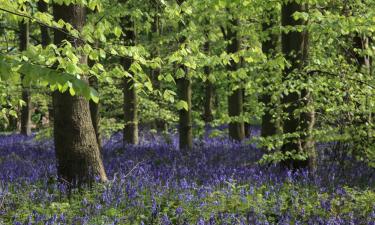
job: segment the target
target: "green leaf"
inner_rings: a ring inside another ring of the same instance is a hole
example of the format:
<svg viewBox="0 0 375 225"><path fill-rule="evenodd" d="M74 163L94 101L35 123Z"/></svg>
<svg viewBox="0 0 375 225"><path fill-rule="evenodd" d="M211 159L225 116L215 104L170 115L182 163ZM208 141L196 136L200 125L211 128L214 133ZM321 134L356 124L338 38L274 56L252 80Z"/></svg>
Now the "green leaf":
<svg viewBox="0 0 375 225"><path fill-rule="evenodd" d="M177 102L176 105L177 109L180 110L184 109L184 110L188 111L189 107L187 102L182 100L181 100Z"/></svg>

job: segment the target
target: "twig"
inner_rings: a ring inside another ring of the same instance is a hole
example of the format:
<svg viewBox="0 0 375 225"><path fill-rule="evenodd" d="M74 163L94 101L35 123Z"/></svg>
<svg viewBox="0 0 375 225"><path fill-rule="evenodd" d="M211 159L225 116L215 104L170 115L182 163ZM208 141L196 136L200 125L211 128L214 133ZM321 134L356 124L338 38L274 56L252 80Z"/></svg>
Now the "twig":
<svg viewBox="0 0 375 225"><path fill-rule="evenodd" d="M67 35L76 39L78 39L84 42L86 42L85 40L80 37L77 37L73 35L64 29L55 26L51 26L41 21L40 21L34 17L33 17L29 15L17 12L16 12L6 9L0 7L0 11L2 11L15 15L22 17L27 18L34 21L40 25L54 30L57 30Z"/></svg>
<svg viewBox="0 0 375 225"><path fill-rule="evenodd" d="M131 175L132 172L142 163L146 161L147 160L144 160L139 162L123 177L125 178Z"/></svg>
<svg viewBox="0 0 375 225"><path fill-rule="evenodd" d="M307 74L314 74L318 73L327 75L335 77L340 77L340 76L334 73L328 71L314 70L310 70L312 71L307 71ZM345 77L345 79L359 83L375 89L375 86L372 85L366 82L356 79Z"/></svg>

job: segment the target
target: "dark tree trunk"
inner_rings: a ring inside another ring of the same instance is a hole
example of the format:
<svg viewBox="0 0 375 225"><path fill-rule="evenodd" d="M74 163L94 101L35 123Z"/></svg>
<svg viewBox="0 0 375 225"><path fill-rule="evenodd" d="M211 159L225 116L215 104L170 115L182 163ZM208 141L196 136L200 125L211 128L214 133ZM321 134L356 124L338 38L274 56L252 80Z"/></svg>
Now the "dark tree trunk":
<svg viewBox="0 0 375 225"><path fill-rule="evenodd" d="M50 36L49 29L45 26L41 25L40 27L41 33L41 43L43 47L44 47L48 46L51 42L51 38ZM37 4L38 4L38 11L42 12L43 13L48 12L48 4L43 0L39 0Z"/></svg>
<svg viewBox="0 0 375 225"><path fill-rule="evenodd" d="M124 109L124 118L125 122L124 129L124 144L138 144L138 104L136 88L134 86L135 82L133 78L134 74L131 70L129 70L134 60L130 57L122 57L121 61L123 69L133 76L131 77L125 77L123 81ZM136 36L134 28L134 23L130 16L125 16L122 20L122 26L124 34L123 38L125 46L135 46Z"/></svg>
<svg viewBox="0 0 375 225"><path fill-rule="evenodd" d="M309 105L312 100L311 95L308 90L301 90L301 95L296 92L291 92L283 96L282 103L285 105L284 112L288 117L283 121L283 130L285 134L300 133L300 138L289 138L285 140L281 150L284 152L295 152L307 156L305 160L294 160L290 159L283 161L284 165L294 169L309 167L313 170L315 169L315 145L313 140L311 134L315 121L315 115L314 111L304 112L299 115L294 114L295 110ZM285 57L291 65L283 71L284 81L292 79L300 79L301 82L306 82L308 78L306 75L301 75L303 67L306 65L308 54L308 33L305 31L301 32L295 31L290 31L292 32L282 34L282 50ZM292 1L282 6L282 26L291 26L304 25L306 22L299 20L297 21L293 19L293 14L296 12L307 11L306 5ZM297 78L292 76L292 73L300 74Z"/></svg>
<svg viewBox="0 0 375 225"><path fill-rule="evenodd" d="M231 92L228 98L228 114L230 118L237 121L230 121L229 126L229 137L233 139L238 141L242 141L245 137L245 132L243 119L239 120L239 119L243 114L243 94L244 90L241 88L234 90L230 90ZM226 38L228 42L227 49L227 54L236 53L240 50L240 41L236 30L239 24L239 20L230 21L232 26L227 29ZM234 72L238 70L239 64L235 62L232 58L226 69L230 72Z"/></svg>
<svg viewBox="0 0 375 225"><path fill-rule="evenodd" d="M91 119L89 106L89 102L81 96L71 96L68 92L62 93L55 91L53 94L54 118L54 128L55 146L58 165L58 173L59 177L74 186L92 182L97 176L102 181L106 181L107 179L103 164L100 155L95 133ZM53 7L55 20L57 21L61 19L71 24L76 29L80 31L84 25L86 15L84 7L77 5L62 5L54 4ZM81 40L75 39L58 30L55 30L54 37L54 43L59 46L65 40L69 40L76 49L84 44ZM87 56L81 56L80 63L87 64Z"/></svg>
<svg viewBox="0 0 375 225"><path fill-rule="evenodd" d="M265 81L263 82L264 92L260 97L260 102L264 104L265 109L262 117L261 132L261 137L268 137L276 134L277 130L277 124L275 120L277 119L273 118L272 110L276 110L276 106L272 103L271 99L272 95L270 88L272 83ZM262 48L263 52L267 57L268 60L272 60L274 58L277 47L277 44L279 39L279 35L271 33L271 29L278 26L278 22L273 8L272 10L266 11L266 16L269 21L262 23L263 30L267 35L262 43ZM266 76L272 76L274 71L270 68L265 68Z"/></svg>
<svg viewBox="0 0 375 225"><path fill-rule="evenodd" d="M25 76L21 75L22 95L22 100L24 101L25 105L22 106L21 111L21 134L28 136L32 135L31 134L31 124L32 126L31 117L32 112L31 99L30 87L24 85L23 83L24 77ZM20 46L20 51L26 51L28 47L29 43L29 25L27 21L24 20L19 23L19 29L20 31L19 36Z"/></svg>
<svg viewBox="0 0 375 225"><path fill-rule="evenodd" d="M244 122L244 128L245 136L246 138L250 138L251 136L251 125L249 121L245 121L247 122ZM245 89L241 89L243 90L243 98L244 106L243 105L244 114L247 110L249 108L245 106L246 98L246 93Z"/></svg>
<svg viewBox="0 0 375 225"><path fill-rule="evenodd" d="M160 51L158 42L162 33L162 28L160 20L160 4L159 0L152 0L152 5L155 11L155 13L153 16L153 21L151 27L151 31L149 36L152 43L151 56L152 58L156 58L160 56ZM162 91L161 88L160 82L158 78L161 73L161 68L155 68L150 70L150 76L153 86L154 90ZM159 131L167 131L168 127L167 121L161 118L156 118L153 122L152 126Z"/></svg>
<svg viewBox="0 0 375 225"><path fill-rule="evenodd" d="M204 115L203 113L204 120L207 126L208 125L213 121L213 104L214 90L214 86L212 82L211 82L209 78L211 71L211 70L210 66L206 65L204 68L204 72L206 77L205 85L205 89L204 108ZM209 54L210 50L210 45L209 41L205 41L207 42L204 45L204 51L207 53L205 54Z"/></svg>
<svg viewBox="0 0 375 225"><path fill-rule="evenodd" d="M177 69L182 69L184 72L184 76L176 79L179 100L186 102L188 106L188 110L182 109L179 110L179 145L180 149L191 149L193 145L192 122L192 110L191 106L192 102L192 92L191 81L188 75L188 68L184 65L179 65ZM183 45L186 41L186 37L182 36L179 40L179 44ZM180 22L179 25L179 30L182 31L185 27L184 23ZM176 0L179 5L183 4L184 0Z"/></svg>
<svg viewBox="0 0 375 225"><path fill-rule="evenodd" d="M189 78L186 77L187 73L188 75L188 70L185 65L181 65L180 68L181 69L185 71L185 76L176 80L177 84L179 101L180 100L184 101L186 102L188 106L188 110L182 109L179 110L179 145L180 149L191 149L193 144L192 129L192 116L191 112L192 112L191 106L192 102L191 103L192 97L191 82Z"/></svg>

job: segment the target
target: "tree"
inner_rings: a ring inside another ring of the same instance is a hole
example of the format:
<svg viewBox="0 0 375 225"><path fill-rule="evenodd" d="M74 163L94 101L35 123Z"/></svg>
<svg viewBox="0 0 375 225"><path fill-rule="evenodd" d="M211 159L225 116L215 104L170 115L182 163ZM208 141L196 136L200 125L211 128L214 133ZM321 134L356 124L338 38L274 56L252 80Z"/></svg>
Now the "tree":
<svg viewBox="0 0 375 225"><path fill-rule="evenodd" d="M315 113L311 109L307 109L312 100L311 93L305 88L299 91L291 90L283 94L282 101L284 105L284 112L286 116L283 122L283 134L291 136L284 140L284 144L281 149L284 153L289 152L300 156L296 158L291 158L284 160L284 164L292 168L301 168L306 167L315 168L315 145L313 140L311 134L315 121ZM306 25L302 19L295 20L293 16L297 12L307 12L307 5L294 1L288 2L282 6L282 27L293 26L294 30L287 32L283 32L282 37L282 51L285 58L290 64L283 72L283 79L285 83L293 81L298 81L304 83L309 79L307 74L303 70L307 63L308 51L308 35L307 31L298 31L297 26ZM302 108L304 111L299 114L295 111Z"/></svg>
<svg viewBox="0 0 375 225"><path fill-rule="evenodd" d="M213 121L213 107L214 89L214 85L211 81L210 79L211 69L209 65L205 65L207 66L204 66L204 71L206 78L204 85L205 87L204 106L204 110L203 117L206 124L208 124ZM208 39L208 34L206 34L206 38L207 38L206 42L204 44L204 50L207 55L211 54L210 53L210 43Z"/></svg>
<svg viewBox="0 0 375 225"><path fill-rule="evenodd" d="M129 73L125 77L123 81L124 108L124 118L125 122L124 129L124 143L129 144L138 144L138 108L137 91L135 86L134 75L135 75L131 68L133 61L132 57L127 56L121 58L121 63L124 70ZM135 31L134 22L129 14L121 18L121 22L123 33L123 39L124 45L128 47L135 46L136 42L136 35ZM128 1L122 1L123 4Z"/></svg>
<svg viewBox="0 0 375 225"><path fill-rule="evenodd" d="M268 66L269 61L274 59L277 48L279 37L279 35L272 30L278 25L278 19L276 15L275 9L276 8L272 7L268 9L264 9L264 13L265 17L262 24L262 28L265 36L262 42L262 52L266 55L267 59L264 71L265 75L264 79L263 84L264 91L260 97L260 101L264 106L265 109L262 116L261 131L261 137L268 137L276 134L277 129L277 125L274 117L272 112L276 107L274 102L273 104L271 100L272 96L272 87L271 76L273 76L276 71Z"/></svg>
<svg viewBox="0 0 375 225"><path fill-rule="evenodd" d="M92 182L96 176L102 181L106 181L107 177L102 163L94 129L91 119L89 106L89 102L81 96L71 96L68 92L62 93L55 91L53 94L54 120L54 134L56 154L58 166L58 176L73 185ZM78 31L82 30L85 23L86 11L84 6L73 4L68 5L53 3L54 20L58 21L61 20L72 25ZM73 37L62 30L54 29L54 41L55 45L59 46L63 45L65 40L69 41L73 48L72 50L76 50L84 44L80 39ZM79 64L87 64L87 57L80 52ZM88 81L83 75L83 80Z"/></svg>
<svg viewBox="0 0 375 225"><path fill-rule="evenodd" d="M21 109L21 134L28 136L32 135L31 134L31 123L32 125L31 118L32 110L31 101L31 97L30 88L26 85L23 83L24 77L24 75L21 75L22 95L22 99L24 102L24 104ZM20 51L26 51L28 47L29 43L29 24L27 20L22 19L19 23L19 37L20 45L19 43Z"/></svg>
<svg viewBox="0 0 375 225"><path fill-rule="evenodd" d="M176 80L178 93L178 97L180 101L185 102L187 107L181 107L179 110L179 122L178 126L179 134L179 145L180 149L191 149L193 144L192 123L192 107L191 109L192 101L191 78L188 77L189 70L187 66L183 64L179 64L177 67L177 78ZM187 37L184 35L180 35L179 42L180 46L186 44ZM179 32L182 32L185 26L183 21L179 21ZM178 5L181 6L184 2L184 0L177 0Z"/></svg>
<svg viewBox="0 0 375 225"><path fill-rule="evenodd" d="M231 119L229 126L229 134L230 138L238 141L242 141L245 137L244 121L239 117L243 116L243 101L244 91L241 87L229 91L231 92L228 97L228 114ZM236 54L240 49L240 40L237 33L237 30L239 26L239 19L234 19L229 22L231 26L227 28L225 35L226 41L228 42L227 47L227 54ZM239 63L235 61L232 57L227 67L228 73L236 72L239 68Z"/></svg>

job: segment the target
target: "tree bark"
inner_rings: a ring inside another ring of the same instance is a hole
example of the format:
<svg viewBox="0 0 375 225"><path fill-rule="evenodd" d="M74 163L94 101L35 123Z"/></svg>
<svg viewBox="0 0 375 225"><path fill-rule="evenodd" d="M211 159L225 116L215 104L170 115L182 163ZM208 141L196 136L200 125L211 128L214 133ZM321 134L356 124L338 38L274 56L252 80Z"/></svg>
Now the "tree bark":
<svg viewBox="0 0 375 225"><path fill-rule="evenodd" d="M87 183L90 184L97 177L102 181L106 181L107 177L104 168L100 155L95 133L90 115L89 102L81 96L71 96L68 92L62 93L55 91L53 94L54 118L54 129L55 145L58 167L58 176L73 186L79 185ZM80 32L84 24L86 15L85 8L81 6L72 4L68 5L62 4L63 5L53 4L54 18L57 21L61 19L69 23ZM64 40L68 40L76 49L84 44L82 41L69 36L59 30L55 30L54 35L54 43L59 46ZM81 64L87 64L87 57L82 55L80 59Z"/></svg>
<svg viewBox="0 0 375 225"><path fill-rule="evenodd" d="M238 141L242 141L245 137L245 133L244 122L239 120L240 117L243 116L243 94L244 90L241 88L234 90L230 90L231 92L228 97L228 114L231 119L234 119L238 121L230 121L229 126L229 137L233 139ZM232 26L227 29L226 38L228 42L227 49L227 54L236 53L240 50L240 41L236 30L239 24L238 18L237 20L230 21ZM239 64L232 59L227 67L228 72L234 72L238 70Z"/></svg>
<svg viewBox="0 0 375 225"><path fill-rule="evenodd" d="M179 148L184 150L193 148L192 120L192 109L191 104L192 96L191 81L188 75L189 72L187 67L182 64L177 66L184 71L184 76L176 79L179 100L186 102L188 106L188 110L182 109L179 110ZM179 40L179 44L181 45L185 43L187 38L185 36L181 36ZM185 26L181 21L179 24L179 31L183 30ZM184 0L177 0L177 2L180 6L183 4Z"/></svg>
<svg viewBox="0 0 375 225"><path fill-rule="evenodd" d="M315 122L315 111L303 112L299 115L295 115L294 111L302 107L305 107L311 103L312 99L311 93L304 88L299 95L297 92L291 92L283 96L282 102L285 106L284 111L288 118L283 121L283 130L285 134L299 133L300 134L299 138L289 138L284 140L284 144L281 149L284 152L292 152L305 155L306 159L297 160L289 159L283 162L285 166L296 169L309 167L311 170L315 170L316 165L315 148L315 144L311 136L311 132ZM302 68L306 65L308 54L308 33L305 31L301 32L295 31L290 31L290 32L282 34L282 49L284 56L291 65L283 71L284 81L292 79L300 79L300 82L306 82L308 78L307 75L302 75L297 78L292 76L292 73L300 74L303 73ZM282 6L282 26L290 26L305 25L305 22L301 20L294 20L292 15L296 12L300 12L307 11L307 5L291 1Z"/></svg>
<svg viewBox="0 0 375 225"><path fill-rule="evenodd" d="M272 84L266 79L263 83L263 87L265 91L260 97L260 102L264 104L265 109L262 117L261 130L261 137L267 137L275 135L277 132L277 123L273 117L272 110L277 107L271 102L272 94L270 88ZM263 30L267 35L262 43L262 49L263 53L267 56L267 60L272 60L274 57L277 50L277 44L280 36L274 33L271 33L271 29L278 26L277 18L273 15L274 13L274 9L270 10L266 10L265 14L266 14L268 21L263 23L262 26ZM269 68L266 67L264 73L265 71L266 76L272 76L272 72L276 72Z"/></svg>
<svg viewBox="0 0 375 225"><path fill-rule="evenodd" d="M134 87L135 83L133 78L134 74L131 70L129 70L134 60L130 57L124 57L121 59L121 63L125 71L132 75L131 77L125 77L123 81L124 108L124 121L125 121L123 137L124 137L124 144L138 144L139 140L138 135L138 104L136 88ZM131 16L124 16L121 21L124 34L123 38L125 46L135 46L136 38L134 27L134 23Z"/></svg>
<svg viewBox="0 0 375 225"><path fill-rule="evenodd" d="M21 75L22 95L22 100L24 101L25 105L22 106L21 111L21 134L28 136L32 135L31 134L31 127L32 123L31 118L32 110L31 101L31 97L30 88L23 83L24 77L24 75ZM26 51L28 47L29 43L29 24L27 21L23 20L19 23L19 29L20 31L19 36L20 46L20 51Z"/></svg>

